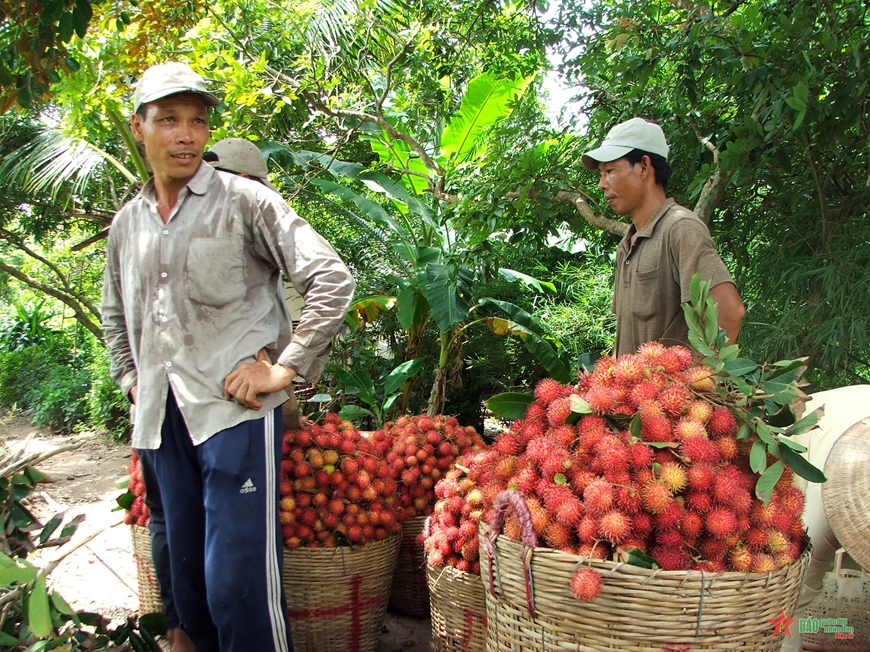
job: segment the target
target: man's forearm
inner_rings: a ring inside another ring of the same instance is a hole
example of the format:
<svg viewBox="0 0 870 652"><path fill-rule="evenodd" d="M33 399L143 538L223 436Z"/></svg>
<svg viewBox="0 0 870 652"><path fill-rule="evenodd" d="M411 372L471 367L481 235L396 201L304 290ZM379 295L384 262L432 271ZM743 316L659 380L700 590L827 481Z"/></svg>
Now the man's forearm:
<svg viewBox="0 0 870 652"><path fill-rule="evenodd" d="M729 345L736 342L741 324L745 315L745 307L733 283L727 282L711 288L710 292L718 308L719 325L726 333Z"/></svg>

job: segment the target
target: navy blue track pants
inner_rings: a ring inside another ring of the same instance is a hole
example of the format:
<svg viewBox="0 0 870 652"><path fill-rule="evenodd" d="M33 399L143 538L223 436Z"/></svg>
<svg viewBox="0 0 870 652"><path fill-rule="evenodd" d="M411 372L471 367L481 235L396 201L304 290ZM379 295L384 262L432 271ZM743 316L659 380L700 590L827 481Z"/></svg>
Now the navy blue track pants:
<svg viewBox="0 0 870 652"><path fill-rule="evenodd" d="M165 513L174 601L182 623L198 652L293 652L281 580L283 547L278 516L280 461L283 433L280 407L262 417L221 431L195 447L170 389L162 432L162 442L153 457Z"/></svg>

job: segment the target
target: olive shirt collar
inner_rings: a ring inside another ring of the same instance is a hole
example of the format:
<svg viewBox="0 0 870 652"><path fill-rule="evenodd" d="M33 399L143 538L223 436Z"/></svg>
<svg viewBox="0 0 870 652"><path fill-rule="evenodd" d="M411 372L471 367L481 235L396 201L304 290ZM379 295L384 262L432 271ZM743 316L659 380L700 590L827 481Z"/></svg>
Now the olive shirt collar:
<svg viewBox="0 0 870 652"><path fill-rule="evenodd" d="M641 232L638 232L634 224L631 224L625 236L620 244L620 248L624 248L629 253L639 238L647 238L651 237L657 224L670 208L676 203L674 198L670 197L664 201L654 213Z"/></svg>

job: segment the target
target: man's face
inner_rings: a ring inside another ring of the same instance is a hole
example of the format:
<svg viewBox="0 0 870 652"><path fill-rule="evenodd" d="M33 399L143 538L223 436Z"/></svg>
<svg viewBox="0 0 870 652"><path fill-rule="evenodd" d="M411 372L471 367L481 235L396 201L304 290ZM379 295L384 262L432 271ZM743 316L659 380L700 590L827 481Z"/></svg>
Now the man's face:
<svg viewBox="0 0 870 652"><path fill-rule="evenodd" d="M146 105L145 119L135 113L131 119L131 128L136 139L144 144L146 153L155 177L167 180L188 180L194 175L200 163L204 149L210 134L207 107L203 97L196 93L182 93L157 100Z"/></svg>
<svg viewBox="0 0 870 652"><path fill-rule="evenodd" d="M605 200L618 215L625 215L629 216L643 204L646 192L640 169L645 164L650 165L646 158L639 163L633 165L625 158L621 158L614 161L599 163L600 178L598 186L603 192Z"/></svg>

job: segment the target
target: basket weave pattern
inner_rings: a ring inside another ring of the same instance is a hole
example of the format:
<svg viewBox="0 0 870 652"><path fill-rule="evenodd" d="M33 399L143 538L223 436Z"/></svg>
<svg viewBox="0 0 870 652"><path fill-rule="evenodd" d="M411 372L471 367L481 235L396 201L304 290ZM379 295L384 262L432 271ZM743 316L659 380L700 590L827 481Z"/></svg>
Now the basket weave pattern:
<svg viewBox="0 0 870 652"><path fill-rule="evenodd" d="M768 619L775 619L782 612L793 614L808 562L808 551L795 563L771 573L756 574L729 572L673 571L651 570L622 563L594 560L547 548L530 548L501 535L495 537L493 557L481 554L481 574L485 588L488 624L487 652L536 652L621 650L625 652L692 652L699 650L778 652L785 634L774 635L774 627ZM601 594L592 602L580 602L571 594L570 579L579 566L590 566L603 575ZM490 528L482 522L479 528L481 539L489 534ZM530 617L530 606L536 615Z"/></svg>
<svg viewBox="0 0 870 652"><path fill-rule="evenodd" d="M380 541L353 548L301 548L284 551L284 586L295 651L300 652L373 652L377 646L388 602L399 542L398 535Z"/></svg>
<svg viewBox="0 0 870 652"><path fill-rule="evenodd" d="M418 618L426 618L429 614L429 593L427 582L425 554L422 544L417 542L417 538L423 531L427 516L409 518L402 526L402 538L391 593L389 607L391 611Z"/></svg>
<svg viewBox="0 0 870 652"><path fill-rule="evenodd" d="M162 612L162 602L151 550L151 536L149 528L131 524L131 534L134 559L136 565L139 603L139 615L150 613Z"/></svg>
<svg viewBox="0 0 870 652"><path fill-rule="evenodd" d="M451 566L436 567L427 564L427 572L431 611L431 627L433 644L435 652L484 652L486 645L487 618L486 613L484 587L480 576L461 571Z"/></svg>

